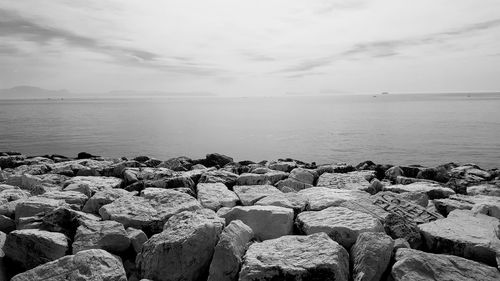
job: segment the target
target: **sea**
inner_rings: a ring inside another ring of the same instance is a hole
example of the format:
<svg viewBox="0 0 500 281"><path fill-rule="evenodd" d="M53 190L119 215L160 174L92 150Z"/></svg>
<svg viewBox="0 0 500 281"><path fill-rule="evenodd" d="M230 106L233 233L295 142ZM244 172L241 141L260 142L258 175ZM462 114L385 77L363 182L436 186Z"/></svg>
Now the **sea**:
<svg viewBox="0 0 500 281"><path fill-rule="evenodd" d="M109 157L129 157L145 155L163 160L179 156L194 158L204 158L207 153L217 152L233 157L235 161L246 160L258 161L291 158L319 164L340 162L354 164L367 160L385 164L404 165L418 164L430 167L449 162L474 163L485 169L500 167L500 94L469 93L465 94L399 94L253 97L155 97L29 100L0 100L0 151L18 151L28 155L59 154L72 157L83 151Z"/></svg>

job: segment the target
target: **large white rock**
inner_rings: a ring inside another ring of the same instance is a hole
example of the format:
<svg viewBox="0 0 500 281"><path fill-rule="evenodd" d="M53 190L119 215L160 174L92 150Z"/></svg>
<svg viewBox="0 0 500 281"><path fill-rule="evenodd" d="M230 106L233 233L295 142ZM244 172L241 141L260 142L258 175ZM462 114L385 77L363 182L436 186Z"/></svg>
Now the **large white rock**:
<svg viewBox="0 0 500 281"><path fill-rule="evenodd" d="M351 210L343 207L330 207L320 211L309 211L303 212L298 215L296 220L299 227L305 234L311 234L321 232L327 233L332 239L348 249L354 244L359 234L365 232L383 232L384 228L378 219L368 214Z"/></svg>
<svg viewBox="0 0 500 281"><path fill-rule="evenodd" d="M382 274L386 271L391 259L394 246L394 240L383 232L366 232L360 234L357 239L356 242L351 249L350 254L351 263L353 268L352 273L353 280L360 281L376 281L381 280Z"/></svg>
<svg viewBox="0 0 500 281"><path fill-rule="evenodd" d="M363 191L354 190L336 189L329 188L325 187L313 187L298 191L299 195L306 199L307 203L306 210L316 211L324 209L333 206L338 206L342 203L346 201L355 200L365 198L369 198L370 194Z"/></svg>
<svg viewBox="0 0 500 281"><path fill-rule="evenodd" d="M292 209L274 206L236 206L224 212L218 212L220 216L226 219L226 224L234 220L240 220L247 225L252 228L256 239L263 240L271 239L287 235L292 233L294 213Z"/></svg>
<svg viewBox="0 0 500 281"><path fill-rule="evenodd" d="M251 206L259 200L269 195L278 194L283 193L275 187L271 185L241 185L239 186L234 186L233 189L236 194L239 198L242 204L246 206Z"/></svg>
<svg viewBox="0 0 500 281"><path fill-rule="evenodd" d="M76 233L72 247L73 254L82 251L92 249L102 249L112 253L120 253L128 249L130 242L128 235L122 224L114 221L87 221L78 227Z"/></svg>
<svg viewBox="0 0 500 281"><path fill-rule="evenodd" d="M257 201L254 205L272 206L276 206L294 209L295 213L299 213L305 209L307 202L303 197L294 192L288 192L290 193L285 193L269 195Z"/></svg>
<svg viewBox="0 0 500 281"><path fill-rule="evenodd" d="M228 189L223 183L199 183L197 186L197 193L198 199L203 207L216 211L222 207L233 207L239 199L237 195L233 192Z"/></svg>
<svg viewBox="0 0 500 281"><path fill-rule="evenodd" d="M202 208L201 204L193 197L186 193L174 190L153 188L145 188L141 193L141 197L148 199L152 207L157 210L159 218L162 222L166 222L172 215L179 213L183 211L192 211L197 210Z"/></svg>
<svg viewBox="0 0 500 281"><path fill-rule="evenodd" d="M105 189L101 191L96 192L85 204L82 210L85 212L91 213L98 214L100 208L105 205L111 203L115 200L121 197L126 196L132 196L132 194L125 190L116 188L114 189Z"/></svg>
<svg viewBox="0 0 500 281"><path fill-rule="evenodd" d="M45 214L56 209L57 208L62 207L69 206L64 200L60 200L34 196L27 199L23 199L16 203L15 214L16 221L21 218L34 216L38 214Z"/></svg>
<svg viewBox="0 0 500 281"><path fill-rule="evenodd" d="M250 245L244 258L244 262L239 277L239 281L278 280L308 280L345 281L349 280L349 256L346 250L338 244L330 239L324 232L306 236L286 236Z"/></svg>
<svg viewBox="0 0 500 281"><path fill-rule="evenodd" d="M289 178L293 179L300 182L311 185L315 184L314 183L314 182L318 176L317 172L314 170L310 170L302 168L294 168L290 173Z"/></svg>
<svg viewBox="0 0 500 281"><path fill-rule="evenodd" d="M300 190L313 187L313 185L301 182L291 178L287 178L276 183L276 186L280 191L285 192L288 190L295 192L300 191Z"/></svg>
<svg viewBox="0 0 500 281"><path fill-rule="evenodd" d="M16 230L8 234L4 248L5 255L22 268L27 270L49 261L55 260L65 255L69 246L67 237L61 233L30 229L23 230Z"/></svg>
<svg viewBox="0 0 500 281"><path fill-rule="evenodd" d="M370 189L370 183L366 178L374 178L373 171L354 171L356 172L342 173L324 173L318 178L317 186L322 186L330 188L338 189L357 190L366 191Z"/></svg>
<svg viewBox="0 0 500 281"><path fill-rule="evenodd" d="M241 266L243 255L245 254L248 244L253 237L253 232L251 228L238 219L230 222L228 226L225 227L216 246L212 261L210 265L208 281L231 281L236 280Z"/></svg>
<svg viewBox="0 0 500 281"><path fill-rule="evenodd" d="M214 251L214 249L224 226L224 220L217 216L213 211L206 209L182 212L171 217L165 225L164 231L151 237L143 246L141 252L137 256L136 264L141 278L145 278L155 280L200 280L207 278L210 264Z"/></svg>
<svg viewBox="0 0 500 281"><path fill-rule="evenodd" d="M93 193L106 189L119 188L123 180L114 177L92 176L76 176L64 182L64 187L65 187L71 184L87 184L90 189Z"/></svg>
<svg viewBox="0 0 500 281"><path fill-rule="evenodd" d="M432 252L445 253L460 256L465 258L482 262L491 265L496 265L496 252L500 250L500 240L497 238L500 233L500 221L496 218L480 214L474 215L471 211L463 210L454 210L449 214L447 218L423 224L418 226L425 240L426 247Z"/></svg>
<svg viewBox="0 0 500 281"><path fill-rule="evenodd" d="M244 173L240 175L239 176L236 181L237 186L238 185L273 185L279 181L284 179L288 177L288 173L276 171L272 171L264 174Z"/></svg>
<svg viewBox="0 0 500 281"><path fill-rule="evenodd" d="M466 259L450 255L437 254L433 254L411 249L401 248L396 251L395 257L396 263L393 265L391 273L394 281L469 281L473 280L478 281L496 281L500 280L500 273L497 268L492 267Z"/></svg>
<svg viewBox="0 0 500 281"><path fill-rule="evenodd" d="M124 227L130 227L142 229L148 232L156 232L160 231L164 222L161 221L155 208L151 205L147 199L136 196L125 196L117 199L111 203L103 206L99 209L99 213L104 220L114 220L124 225Z"/></svg>
<svg viewBox="0 0 500 281"><path fill-rule="evenodd" d="M442 185L432 183L422 182L416 182L406 185L387 185L383 187L383 191L389 191L397 193L408 192L424 192L430 197L428 198L432 199L446 198L456 193L451 188L440 186Z"/></svg>
<svg viewBox="0 0 500 281"><path fill-rule="evenodd" d="M41 265L28 271L24 272L13 277L10 281L30 281L34 280L55 281L127 281L125 271L121 262L118 258L103 250L97 249L93 249L80 252L74 255L70 255Z"/></svg>

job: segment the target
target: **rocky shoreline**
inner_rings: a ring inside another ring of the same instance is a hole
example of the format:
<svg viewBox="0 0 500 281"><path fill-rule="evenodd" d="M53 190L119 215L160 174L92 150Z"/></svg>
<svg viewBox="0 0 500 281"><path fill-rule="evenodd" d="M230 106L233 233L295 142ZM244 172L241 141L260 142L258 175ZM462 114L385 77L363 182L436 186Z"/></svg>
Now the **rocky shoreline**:
<svg viewBox="0 0 500 281"><path fill-rule="evenodd" d="M231 157L215 153L198 160L181 157L163 160L140 156L133 159L101 157L82 152L75 159L57 155L30 157L17 152L0 152L0 280L212 280L447 280L500 280L500 169L484 170L475 165L450 163L434 167L385 165L366 161L355 166L342 163L320 165L289 159L256 162L248 161L234 162Z"/></svg>

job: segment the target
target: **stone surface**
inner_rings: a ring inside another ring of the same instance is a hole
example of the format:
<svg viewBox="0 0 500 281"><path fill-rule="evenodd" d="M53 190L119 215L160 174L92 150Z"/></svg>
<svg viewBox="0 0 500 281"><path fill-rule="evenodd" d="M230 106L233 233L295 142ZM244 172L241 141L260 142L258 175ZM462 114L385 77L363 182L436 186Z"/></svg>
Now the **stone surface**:
<svg viewBox="0 0 500 281"><path fill-rule="evenodd" d="M256 202L254 205L273 206L277 206L282 207L289 208L293 209L296 214L302 212L305 208L307 203L305 199L301 196L293 192L288 193L274 194L265 197Z"/></svg>
<svg viewBox="0 0 500 281"><path fill-rule="evenodd" d="M280 191L285 192L285 188L288 188L296 192L304 189L313 187L313 185L301 182L291 178L286 178L288 179L280 180L280 181L276 183L276 186Z"/></svg>
<svg viewBox="0 0 500 281"><path fill-rule="evenodd" d="M353 280L360 281L379 281L386 270L390 262L394 246L394 240L384 233L370 232L360 233L350 252L351 263L353 268L352 275Z"/></svg>
<svg viewBox="0 0 500 281"><path fill-rule="evenodd" d="M130 227L126 229L128 238L130 239L130 242L135 252L138 253L141 251L143 245L148 239L145 233L141 230Z"/></svg>
<svg viewBox="0 0 500 281"><path fill-rule="evenodd" d="M323 233L319 233L306 236L286 236L250 245L245 256L244 261L239 277L239 281L276 280L306 280L345 281L349 280L349 256L346 250Z"/></svg>
<svg viewBox="0 0 500 281"><path fill-rule="evenodd" d="M317 178L319 177L316 171L314 170L305 169L301 168L294 168L290 173L289 178L305 184L313 185Z"/></svg>
<svg viewBox="0 0 500 281"><path fill-rule="evenodd" d="M94 249L80 252L75 255L66 256L54 261L46 263L30 270L14 276L10 281L30 281L34 280L55 281L127 281L124 268L120 260L104 250Z"/></svg>
<svg viewBox="0 0 500 281"><path fill-rule="evenodd" d="M238 275L242 263L242 259L247 249L248 244L253 237L253 232L251 228L239 220L233 220L225 227L215 248L214 254L210 265L208 281L230 281L237 280Z"/></svg>
<svg viewBox="0 0 500 281"><path fill-rule="evenodd" d="M88 199L88 197L84 194L80 192L74 191L50 191L40 195L40 197L49 198L58 200L62 200L69 204L77 205L80 209L85 204Z"/></svg>
<svg viewBox="0 0 500 281"><path fill-rule="evenodd" d="M227 171L221 170L215 170L213 171L209 171L202 174L199 180L199 183L222 183L227 186L230 187L234 186L238 177L238 175Z"/></svg>
<svg viewBox="0 0 500 281"><path fill-rule="evenodd" d="M347 208L351 210L365 213L369 214L375 217L381 221L383 223L386 219L391 213L378 206L374 204L373 203L371 199L367 198L363 198L361 199L351 200L343 202L338 206L341 207Z"/></svg>
<svg viewBox="0 0 500 281"><path fill-rule="evenodd" d="M455 256L438 254L431 254L416 250L403 248L396 251L395 260L397 262L393 265L391 273L394 281L469 281L473 280L490 281L495 281L500 280L500 272L495 268L476 262Z"/></svg>
<svg viewBox="0 0 500 281"><path fill-rule="evenodd" d="M323 186L331 188L339 189L356 190L367 191L371 188L370 183L366 178L373 178L374 176L372 171L354 171L356 172L342 173L324 173L318 178L317 186Z"/></svg>
<svg viewBox="0 0 500 281"><path fill-rule="evenodd" d="M3 215L0 215L0 232L8 233L16 229L16 225L14 220L10 218Z"/></svg>
<svg viewBox="0 0 500 281"><path fill-rule="evenodd" d="M114 221L89 221L82 223L77 229L72 248L73 254L82 251L92 249L102 249L112 253L120 253L126 250L130 244L130 239L122 224Z"/></svg>
<svg viewBox="0 0 500 281"><path fill-rule="evenodd" d="M320 211L308 211L301 213L297 216L296 222L300 230L307 234L311 234L321 232L327 233L332 239L348 249L354 244L359 234L365 232L383 232L384 230L382 225L378 219L368 214L351 210L343 207L330 207Z"/></svg>
<svg viewBox="0 0 500 281"><path fill-rule="evenodd" d="M306 210L316 211L321 210L333 206L338 206L342 203L347 201L365 198L368 198L370 195L366 192L355 190L333 189L325 187L313 187L302 190L298 192L299 195L306 199L307 203Z"/></svg>
<svg viewBox="0 0 500 281"><path fill-rule="evenodd" d="M157 232L161 230L163 223L158 216L157 210L151 205L147 199L136 196L125 196L117 199L112 203L105 205L99 209L99 213L104 220L113 220L119 222L125 226L123 227L131 227L141 229L147 232Z"/></svg>
<svg viewBox="0 0 500 281"><path fill-rule="evenodd" d="M30 229L24 230L16 230L8 234L4 248L5 255L8 258L20 267L26 270L30 269L47 262L55 260L65 255L69 248L68 239L64 234L52 232Z"/></svg>
<svg viewBox="0 0 500 281"><path fill-rule="evenodd" d="M384 226L385 232L389 235L394 239L405 239L409 244L413 248L419 248L422 244L422 237L417 225L414 221L411 221L402 216L392 213L388 216L387 216L384 222Z"/></svg>
<svg viewBox="0 0 500 281"><path fill-rule="evenodd" d="M241 185L239 186L234 186L233 189L236 194L239 198L242 204L246 206L251 206L259 200L269 195L278 194L283 193L272 185Z"/></svg>
<svg viewBox="0 0 500 281"><path fill-rule="evenodd" d="M83 223L91 221L100 221L101 218L92 214L77 211L65 206L66 207L60 207L49 212L44 215L41 221L40 229L44 230L56 232L60 232L66 235L71 239L73 239L75 235L77 228Z"/></svg>
<svg viewBox="0 0 500 281"><path fill-rule="evenodd" d="M76 176L64 182L64 187L65 187L71 184L86 184L90 189L94 193L103 190L107 189L111 189L120 187L122 180L118 178L113 177L93 176Z"/></svg>
<svg viewBox="0 0 500 281"><path fill-rule="evenodd" d="M429 198L427 194L424 192L416 192L410 191L412 192L406 192L400 193L399 192L398 197L402 199L421 206L425 208L426 207L427 207L429 202Z"/></svg>
<svg viewBox="0 0 500 281"><path fill-rule="evenodd" d="M143 246L141 251L137 256L137 264L140 277L155 280L201 280L207 277L210 264L214 251L214 249L224 226L224 220L218 217L213 211L206 209L194 211L188 211L182 212L171 217L165 225L164 231L151 237Z"/></svg>
<svg viewBox="0 0 500 281"><path fill-rule="evenodd" d="M428 223L422 224L418 226L425 240L426 248L433 252L451 254L485 263L496 267L496 251L500 251L500 241L498 238L500 231L500 221L496 218L494 218L480 214L474 215L471 211L463 210L454 210L449 214L447 218Z"/></svg>
<svg viewBox="0 0 500 281"><path fill-rule="evenodd" d="M197 191L198 199L203 207L217 211L221 207L231 207L235 206L239 198L234 192L229 190L223 183L199 183L197 186Z"/></svg>
<svg viewBox="0 0 500 281"><path fill-rule="evenodd" d="M84 205L82 211L90 213L98 214L101 207L112 202L117 199L124 196L131 196L132 194L125 190L121 189L106 189L96 192Z"/></svg>
<svg viewBox="0 0 500 281"><path fill-rule="evenodd" d="M437 184L422 182L417 182L412 184L404 185L390 185L384 186L383 191L389 191L397 193L408 192L424 192L430 197L428 198L432 199L446 198L456 193L451 189Z"/></svg>
<svg viewBox="0 0 500 281"><path fill-rule="evenodd" d="M25 217L30 217L39 214L45 214L59 207L69 206L63 200L59 200L41 197L34 196L27 199L23 199L18 202L16 206L15 212L15 216L16 220Z"/></svg>
<svg viewBox="0 0 500 281"><path fill-rule="evenodd" d="M245 224L249 226L253 231L256 239L263 240L271 239L287 235L292 233L294 213L292 209L274 206L236 206L223 213L217 212L220 216L226 219L226 224L234 220L240 220Z"/></svg>
<svg viewBox="0 0 500 281"><path fill-rule="evenodd" d="M476 185L467 187L466 192L469 195L482 195L495 196L500 197L500 187L496 185L488 184L483 184L481 185Z"/></svg>

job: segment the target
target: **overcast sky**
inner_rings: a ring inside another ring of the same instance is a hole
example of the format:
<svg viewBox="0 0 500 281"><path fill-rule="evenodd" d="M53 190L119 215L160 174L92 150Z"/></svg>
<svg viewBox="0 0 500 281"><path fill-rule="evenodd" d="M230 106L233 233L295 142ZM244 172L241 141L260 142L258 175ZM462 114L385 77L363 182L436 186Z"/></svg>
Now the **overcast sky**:
<svg viewBox="0 0 500 281"><path fill-rule="evenodd" d="M261 95L349 93L414 92L500 91L500 0L354 0L350 1L324 0L293 1L289 0L202 0L196 1L138 0L134 1L116 0L1 0L0 5L0 88L29 85L53 89L68 89L75 92L89 92L119 90L147 90L212 92L223 95Z"/></svg>

